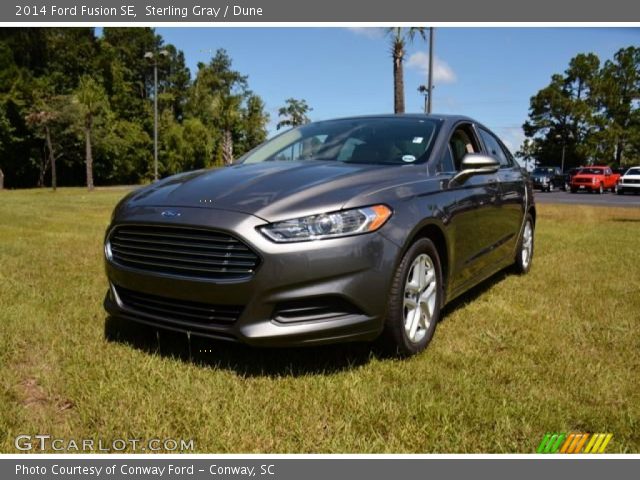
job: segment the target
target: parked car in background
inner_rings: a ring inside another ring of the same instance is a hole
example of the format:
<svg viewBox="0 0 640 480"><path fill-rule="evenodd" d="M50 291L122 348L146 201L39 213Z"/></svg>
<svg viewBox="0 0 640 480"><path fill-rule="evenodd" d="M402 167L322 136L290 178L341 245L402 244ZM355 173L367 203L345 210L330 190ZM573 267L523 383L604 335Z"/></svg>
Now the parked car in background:
<svg viewBox="0 0 640 480"><path fill-rule="evenodd" d="M619 178L619 174L614 173L610 167L606 166L593 166L582 168L577 174L572 177L570 185L571 194L580 191L596 192L602 194L607 190L614 191Z"/></svg>
<svg viewBox="0 0 640 480"><path fill-rule="evenodd" d="M570 191L571 180L583 167L575 167L567 171L564 175L564 190L568 192Z"/></svg>
<svg viewBox="0 0 640 480"><path fill-rule="evenodd" d="M628 169L620 178L616 187L617 194L634 193L640 193L640 166L636 166Z"/></svg>
<svg viewBox="0 0 640 480"><path fill-rule="evenodd" d="M559 167L539 166L534 169L531 174L534 189L538 189L544 192L545 191L551 192L564 186L564 176Z"/></svg>
<svg viewBox="0 0 640 480"><path fill-rule="evenodd" d="M104 250L109 286L104 305L111 316L170 330L255 345L272 346L312 345L331 342L372 340L381 335L393 352L407 356L423 350L431 339L445 304L496 272L512 265L518 274L529 271L534 251L535 206L530 179L498 137L484 126L465 116L418 115L359 117L311 123L285 132L251 151L227 168L187 172L163 179L128 195L116 206L105 237Z"/></svg>

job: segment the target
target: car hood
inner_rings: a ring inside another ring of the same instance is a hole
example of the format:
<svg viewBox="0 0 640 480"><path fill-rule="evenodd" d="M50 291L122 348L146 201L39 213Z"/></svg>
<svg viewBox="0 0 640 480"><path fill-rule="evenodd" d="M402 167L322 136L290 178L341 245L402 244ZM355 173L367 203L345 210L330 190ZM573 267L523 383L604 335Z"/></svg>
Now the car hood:
<svg viewBox="0 0 640 480"><path fill-rule="evenodd" d="M195 207L236 211L251 214L266 220L271 221L338 209L354 197L369 190L376 190L390 183L401 183L416 176L416 166L403 166L348 164L338 162L304 161L276 161L247 165L241 164L213 170L203 170L175 175L133 193L126 200L121 208L148 207Z"/></svg>

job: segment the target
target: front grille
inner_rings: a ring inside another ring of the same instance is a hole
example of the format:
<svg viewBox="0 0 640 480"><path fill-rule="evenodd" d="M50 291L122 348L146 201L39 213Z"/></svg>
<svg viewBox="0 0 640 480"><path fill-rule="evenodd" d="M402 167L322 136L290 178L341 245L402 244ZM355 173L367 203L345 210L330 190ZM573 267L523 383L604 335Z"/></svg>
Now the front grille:
<svg viewBox="0 0 640 480"><path fill-rule="evenodd" d="M627 184L640 184L640 179L623 179L622 183Z"/></svg>
<svg viewBox="0 0 640 480"><path fill-rule="evenodd" d="M593 182L594 181L590 178L575 178L572 180L576 183L583 184L592 184Z"/></svg>
<svg viewBox="0 0 640 480"><path fill-rule="evenodd" d="M123 306L133 311L165 319L169 321L177 321L208 325L226 325L234 323L239 317L242 312L242 306L224 305L214 305L205 303L181 300L158 296L130 290L115 285L116 292Z"/></svg>
<svg viewBox="0 0 640 480"><path fill-rule="evenodd" d="M112 261L119 265L157 273L207 279L235 279L248 277L254 274L260 258L245 244L230 235L217 231L187 227L144 225L123 225L115 227L109 236L107 249Z"/></svg>

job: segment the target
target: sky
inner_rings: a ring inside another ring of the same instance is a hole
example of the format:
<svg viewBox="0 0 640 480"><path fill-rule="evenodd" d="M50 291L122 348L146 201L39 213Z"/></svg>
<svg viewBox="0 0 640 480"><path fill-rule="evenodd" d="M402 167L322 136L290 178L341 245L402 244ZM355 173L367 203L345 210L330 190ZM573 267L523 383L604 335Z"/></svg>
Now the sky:
<svg viewBox="0 0 640 480"><path fill-rule="evenodd" d="M288 97L305 99L313 109L309 116L313 121L344 116L393 112L393 77L388 38L382 28L331 28L321 27L287 28L253 27L232 28L222 27L204 28L162 27L155 30L169 43L184 51L188 67L194 77L198 62L207 62L218 48L226 48L233 61L233 67L249 77L249 87L263 98L271 117L269 132L274 135L278 109ZM563 72L575 54L594 52L603 62L621 48L640 45L640 28L594 28L564 27L560 28L436 27L434 44L435 60L433 113L457 113L473 117L495 131L514 153L525 139L521 126L527 118L530 97L549 83L552 74ZM407 112L423 112L424 100L416 88L426 82L428 44L418 37L408 48L405 64L405 98Z"/></svg>

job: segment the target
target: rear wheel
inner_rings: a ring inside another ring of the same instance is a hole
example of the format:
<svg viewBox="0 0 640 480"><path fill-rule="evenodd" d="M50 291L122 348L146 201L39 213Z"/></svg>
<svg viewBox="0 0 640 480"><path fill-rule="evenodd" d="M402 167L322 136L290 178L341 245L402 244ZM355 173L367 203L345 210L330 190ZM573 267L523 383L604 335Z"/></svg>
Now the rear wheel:
<svg viewBox="0 0 640 480"><path fill-rule="evenodd" d="M383 340L386 346L394 355L405 356L414 355L425 349L433 336L440 314L443 291L442 271L439 255L432 241L425 238L416 241L405 254L396 271L391 287L388 311L383 334Z"/></svg>
<svg viewBox="0 0 640 480"><path fill-rule="evenodd" d="M525 221L525 223L521 237L519 241L514 264L515 271L520 274L525 274L529 272L534 251L534 223L531 215L527 214Z"/></svg>

